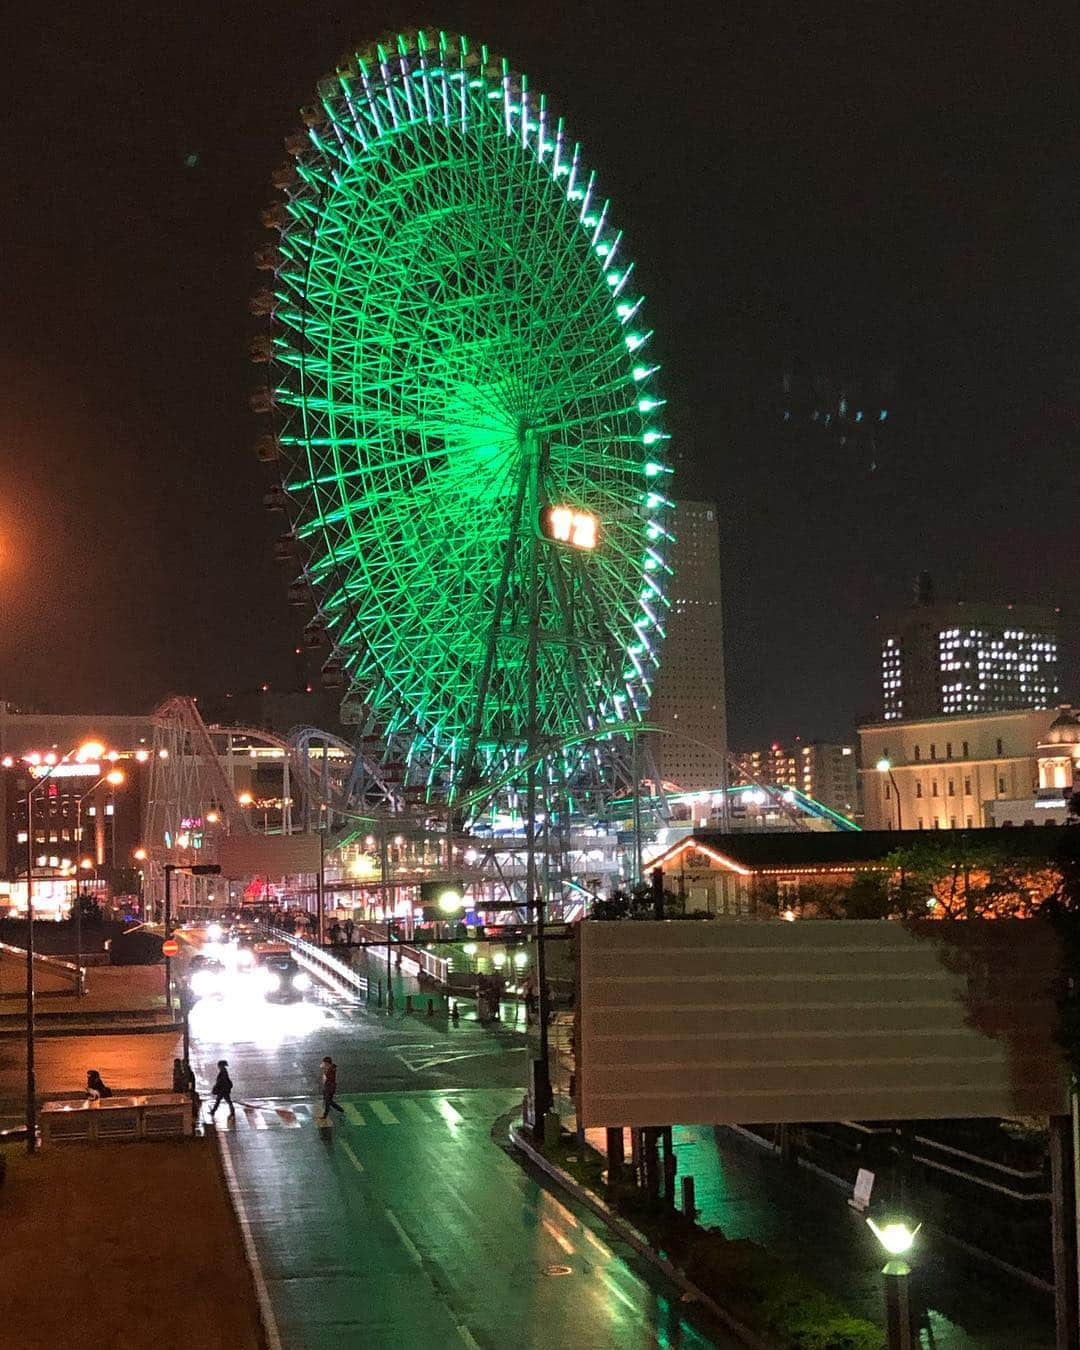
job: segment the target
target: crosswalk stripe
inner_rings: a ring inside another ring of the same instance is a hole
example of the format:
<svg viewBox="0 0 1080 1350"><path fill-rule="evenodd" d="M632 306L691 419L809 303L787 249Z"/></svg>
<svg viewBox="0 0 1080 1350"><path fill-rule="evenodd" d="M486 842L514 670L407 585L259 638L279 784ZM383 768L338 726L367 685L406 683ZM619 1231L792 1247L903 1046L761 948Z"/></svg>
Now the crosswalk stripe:
<svg viewBox="0 0 1080 1350"><path fill-rule="evenodd" d="M462 1122L463 1118L448 1101L442 1098L436 1098L433 1103L435 1107L450 1125L456 1125Z"/></svg>
<svg viewBox="0 0 1080 1350"><path fill-rule="evenodd" d="M357 1106L350 1102L346 1101L342 1103L346 1118L351 1124L362 1127L366 1123L363 1116Z"/></svg>
<svg viewBox="0 0 1080 1350"><path fill-rule="evenodd" d="M283 1125L287 1128L302 1128L303 1122L294 1110L287 1108L276 1108L275 1113Z"/></svg>
<svg viewBox="0 0 1080 1350"><path fill-rule="evenodd" d="M410 1100L406 1100L398 1104L400 1109L404 1108L404 1112L414 1120L426 1125L431 1123L431 1119L421 1108L417 1102Z"/></svg>
<svg viewBox="0 0 1080 1350"><path fill-rule="evenodd" d="M374 1115L384 1124L396 1124L400 1123L398 1119L388 1107L381 1101L375 1100L368 1104Z"/></svg>
<svg viewBox="0 0 1080 1350"><path fill-rule="evenodd" d="M257 1131L264 1131L269 1127L263 1113L255 1108L245 1106L243 1110L249 1126Z"/></svg>

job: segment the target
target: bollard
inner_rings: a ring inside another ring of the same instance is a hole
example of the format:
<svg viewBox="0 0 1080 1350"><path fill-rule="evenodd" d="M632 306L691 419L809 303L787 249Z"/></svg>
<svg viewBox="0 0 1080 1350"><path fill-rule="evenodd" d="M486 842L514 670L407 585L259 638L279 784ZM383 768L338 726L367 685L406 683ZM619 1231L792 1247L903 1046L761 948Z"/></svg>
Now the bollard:
<svg viewBox="0 0 1080 1350"><path fill-rule="evenodd" d="M433 1017L435 1012L434 1007L433 999L429 998L427 1005L427 1017Z"/></svg>
<svg viewBox="0 0 1080 1350"><path fill-rule="evenodd" d="M413 1000L412 995L407 995L405 1001L405 1014L408 1015L413 1012Z"/></svg>
<svg viewBox="0 0 1080 1350"><path fill-rule="evenodd" d="M682 1195L682 1208L685 1216L692 1219L696 1215L695 1196L695 1185L693 1176L684 1175L681 1179Z"/></svg>
<svg viewBox="0 0 1080 1350"><path fill-rule="evenodd" d="M459 1009L456 1001L452 1004L451 1013L451 1021L455 1026L459 1024L460 1017L459 1014Z"/></svg>

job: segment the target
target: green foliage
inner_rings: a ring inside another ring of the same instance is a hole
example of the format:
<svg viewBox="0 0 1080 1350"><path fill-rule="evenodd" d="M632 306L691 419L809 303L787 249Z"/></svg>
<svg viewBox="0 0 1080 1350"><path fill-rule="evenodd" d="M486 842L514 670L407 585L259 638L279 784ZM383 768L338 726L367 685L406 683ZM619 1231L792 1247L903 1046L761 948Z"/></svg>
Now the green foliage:
<svg viewBox="0 0 1080 1350"><path fill-rule="evenodd" d="M563 1138L547 1155L641 1231L653 1247L682 1268L690 1280L733 1315L783 1350L884 1350L884 1335L877 1326L849 1314L837 1300L819 1289L760 1245L746 1239L728 1240L719 1228L704 1228L626 1181L611 1185L605 1179L603 1158L589 1147L582 1150Z"/></svg>
<svg viewBox="0 0 1080 1350"><path fill-rule="evenodd" d="M102 918L102 910L99 902L94 896L84 893L80 893L76 900L79 916L84 923L99 923Z"/></svg>
<svg viewBox="0 0 1080 1350"><path fill-rule="evenodd" d="M1062 944L1064 974L1058 989L1058 1019L1057 1038L1064 1051L1074 1076L1080 1077L1080 828L1073 826L1062 832L1058 860L1060 879L1058 888L1042 907L1041 912L1053 926ZM1080 792L1070 798L1070 813L1073 817L1080 816Z"/></svg>

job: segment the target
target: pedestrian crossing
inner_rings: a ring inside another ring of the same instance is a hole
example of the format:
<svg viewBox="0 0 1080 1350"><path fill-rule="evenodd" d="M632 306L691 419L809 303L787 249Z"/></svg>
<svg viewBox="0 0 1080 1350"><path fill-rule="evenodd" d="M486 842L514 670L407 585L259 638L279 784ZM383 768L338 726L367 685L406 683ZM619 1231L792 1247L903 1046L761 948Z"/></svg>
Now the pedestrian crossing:
<svg viewBox="0 0 1080 1350"><path fill-rule="evenodd" d="M506 1093L479 1092L472 1094L433 1095L429 1094L398 1094L375 1097L359 1095L341 1096L337 1099L344 1114L331 1113L332 1123L366 1131L397 1127L439 1127L452 1130L475 1123L487 1126L506 1106ZM246 1102L236 1101L236 1118L230 1118L224 1105L211 1120L207 1107L202 1108L204 1125L240 1133L322 1128L321 1101L304 1103L264 1099Z"/></svg>

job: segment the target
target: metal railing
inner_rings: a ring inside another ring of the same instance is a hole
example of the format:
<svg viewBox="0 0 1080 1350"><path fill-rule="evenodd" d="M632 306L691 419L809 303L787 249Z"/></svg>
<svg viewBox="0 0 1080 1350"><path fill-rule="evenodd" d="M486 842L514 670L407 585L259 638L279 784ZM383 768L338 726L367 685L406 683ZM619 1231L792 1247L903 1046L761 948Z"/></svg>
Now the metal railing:
<svg viewBox="0 0 1080 1350"><path fill-rule="evenodd" d="M368 980L329 952L282 930L270 930L274 938L288 943L292 949L299 965L337 991L355 994L366 999L368 991Z"/></svg>
<svg viewBox="0 0 1080 1350"><path fill-rule="evenodd" d="M450 964L449 958L439 957L428 951L394 940L390 944L395 966L400 961L401 969L409 974L418 975L422 973L442 987L448 983ZM382 960L386 958L385 931L380 931L380 926L358 925L364 939L381 945L369 946L366 950L379 953Z"/></svg>

